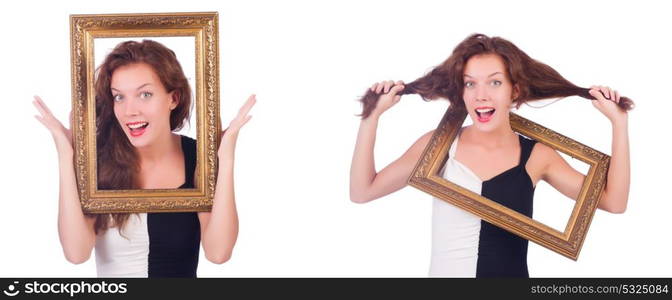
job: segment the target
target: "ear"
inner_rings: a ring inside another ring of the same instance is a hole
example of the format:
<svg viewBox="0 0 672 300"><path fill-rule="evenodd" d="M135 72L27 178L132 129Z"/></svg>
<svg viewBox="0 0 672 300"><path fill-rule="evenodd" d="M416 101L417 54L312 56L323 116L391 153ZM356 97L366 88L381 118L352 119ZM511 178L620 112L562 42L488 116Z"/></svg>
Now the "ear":
<svg viewBox="0 0 672 300"><path fill-rule="evenodd" d="M515 101L520 95L520 88L518 83L517 83L513 85L512 92L512 100Z"/></svg>
<svg viewBox="0 0 672 300"><path fill-rule="evenodd" d="M171 111L175 109L179 103L179 92L175 91L173 91L168 94L171 100L169 107Z"/></svg>

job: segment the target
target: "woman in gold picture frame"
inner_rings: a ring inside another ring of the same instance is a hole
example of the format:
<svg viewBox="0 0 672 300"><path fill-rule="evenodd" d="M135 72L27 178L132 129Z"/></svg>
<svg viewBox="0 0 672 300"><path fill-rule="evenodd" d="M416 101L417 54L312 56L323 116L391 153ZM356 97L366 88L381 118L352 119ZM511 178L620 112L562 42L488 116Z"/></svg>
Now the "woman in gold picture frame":
<svg viewBox="0 0 672 300"><path fill-rule="evenodd" d="M196 277L201 244L207 259L218 265L230 259L238 234L238 221L233 184L234 155L239 131L252 118L248 113L257 101L253 94L247 100L222 135L218 151L219 168L212 210L208 212L198 212L85 214L82 210L78 194L73 159L72 132L56 119L42 99L35 97L34 104L41 115L35 117L51 132L58 153L60 182L58 228L61 245L67 260L76 264L87 261L95 247L97 275L101 277ZM196 140L174 133L188 121L192 93L175 53L161 43L151 40L121 42L116 46L97 69L95 81L96 101L96 137L98 156L98 188L103 189L181 189L194 187L196 156Z"/></svg>
<svg viewBox="0 0 672 300"><path fill-rule="evenodd" d="M585 176L573 168L552 148L518 134L511 129L509 111L529 101L572 96L580 96L591 100L594 107L612 123L612 155L605 188L597 208L613 213L624 213L627 204L630 182L630 172L627 112L635 104L607 86L594 86L588 89L578 87L567 80L551 67L533 59L508 40L474 33L457 45L448 59L424 76L408 84L401 81L386 81L373 84L362 98L363 111L351 166L350 181L350 200L357 203L364 203L383 197L404 187L434 132L430 131L419 138L403 155L378 172L374 163L374 150L378 121L382 114L397 103L403 94L419 94L424 100L448 99L451 106L464 107L474 124L461 128L451 146L442 177L531 218L534 190L539 181L544 180L565 196L577 200ZM489 223L447 202L434 197L432 212L432 251L429 275L444 277L529 277L527 262L528 241Z"/></svg>

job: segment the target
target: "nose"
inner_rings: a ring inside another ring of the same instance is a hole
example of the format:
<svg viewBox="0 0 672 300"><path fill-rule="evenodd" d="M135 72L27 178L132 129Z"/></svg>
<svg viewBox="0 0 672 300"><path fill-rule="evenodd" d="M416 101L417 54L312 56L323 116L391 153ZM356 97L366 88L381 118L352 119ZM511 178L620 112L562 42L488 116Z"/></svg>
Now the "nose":
<svg viewBox="0 0 672 300"><path fill-rule="evenodd" d="M125 100L123 104L124 106L124 112L126 116L134 116L139 114L139 110L138 103L137 99L133 98L126 101Z"/></svg>
<svg viewBox="0 0 672 300"><path fill-rule="evenodd" d="M476 87L476 94L475 92L476 101L487 101L489 98L487 87L481 85Z"/></svg>

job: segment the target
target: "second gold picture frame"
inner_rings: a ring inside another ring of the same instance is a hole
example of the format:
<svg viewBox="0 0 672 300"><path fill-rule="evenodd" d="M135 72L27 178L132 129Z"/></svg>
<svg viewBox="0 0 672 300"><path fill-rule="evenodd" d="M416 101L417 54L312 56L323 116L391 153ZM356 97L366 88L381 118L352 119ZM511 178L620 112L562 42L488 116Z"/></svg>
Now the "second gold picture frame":
<svg viewBox="0 0 672 300"><path fill-rule="evenodd" d="M514 113L510 113L510 125L515 132L549 146L554 149L586 163L590 167L586 176L578 198L564 231L560 231L475 193L442 177L440 171L447 160L450 146L455 139L467 115L466 109L450 106L444 115L410 177L409 184L419 189L473 214L488 222L526 239L536 243L571 259L577 260L595 211L605 186L610 157L581 143Z"/></svg>

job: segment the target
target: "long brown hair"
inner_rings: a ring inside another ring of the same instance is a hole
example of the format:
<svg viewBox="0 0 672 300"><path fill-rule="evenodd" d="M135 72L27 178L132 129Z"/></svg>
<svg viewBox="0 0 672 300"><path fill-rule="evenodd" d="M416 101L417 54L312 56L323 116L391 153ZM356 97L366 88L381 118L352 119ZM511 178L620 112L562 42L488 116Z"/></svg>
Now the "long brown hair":
<svg viewBox="0 0 672 300"><path fill-rule="evenodd" d="M170 113L170 127L172 131L181 129L188 121L191 105L191 90L188 82L174 52L160 43L150 40L143 40L142 42L130 41L123 42L116 46L107 56L102 64L96 69L96 79L94 85L96 97L96 118L97 172L99 189L134 189L138 188L136 176L139 170L138 159L138 154L124 133L114 113L114 104L111 89L111 81L113 72L120 67L137 63L143 63L149 65L159 78L167 92L173 92L173 97L179 103ZM107 229L111 218L120 231L128 219L130 214L126 213L97 214L94 227L96 234Z"/></svg>
<svg viewBox="0 0 672 300"><path fill-rule="evenodd" d="M448 59L422 77L405 85L404 89L397 95L412 94L418 94L425 100L434 100L440 98L448 99L451 105L463 106L463 72L468 60L475 55L491 53L498 54L504 61L507 67L508 77L514 85L518 83L519 91L519 96L513 100L517 107L528 101L573 96L578 96L592 100L596 99L589 94L589 89L578 87L560 75L556 70L545 64L533 59L508 40L498 37L491 37L481 34L473 34L457 45ZM368 90L360 100L364 106L360 116L364 119L368 117L375 107L380 95ZM625 111L634 108L634 102L626 97L621 97L618 106Z"/></svg>

